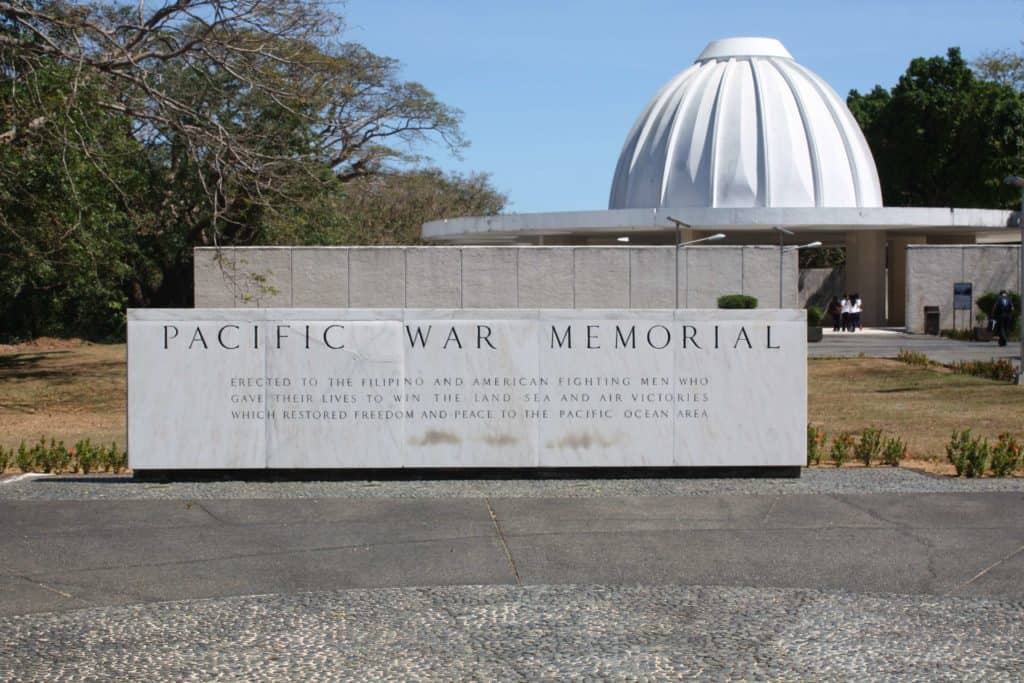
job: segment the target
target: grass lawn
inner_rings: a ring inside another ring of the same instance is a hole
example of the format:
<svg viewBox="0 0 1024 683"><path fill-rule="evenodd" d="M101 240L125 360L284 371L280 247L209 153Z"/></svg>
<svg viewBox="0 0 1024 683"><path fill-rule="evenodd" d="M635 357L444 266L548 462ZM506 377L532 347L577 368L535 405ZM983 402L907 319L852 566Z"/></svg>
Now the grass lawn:
<svg viewBox="0 0 1024 683"><path fill-rule="evenodd" d="M955 374L941 369L913 367L897 361L859 358L851 359L813 359L809 361L809 420L832 435L842 431L857 433L870 426L901 437L908 443L910 457L917 461L945 461L944 448L952 430L970 427L976 434L992 439L1007 430L1024 439L1024 389L1008 384ZM84 437L96 442L125 444L125 345L93 345L74 341L41 340L25 345L0 347L0 446L15 447L23 440L33 442L43 435L71 444Z"/></svg>

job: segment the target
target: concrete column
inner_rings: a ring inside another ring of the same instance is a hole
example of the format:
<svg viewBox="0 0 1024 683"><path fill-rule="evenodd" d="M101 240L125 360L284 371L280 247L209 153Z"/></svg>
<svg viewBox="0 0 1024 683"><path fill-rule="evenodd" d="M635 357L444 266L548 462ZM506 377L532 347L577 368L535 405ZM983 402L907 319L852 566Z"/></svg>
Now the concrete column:
<svg viewBox="0 0 1024 683"><path fill-rule="evenodd" d="M888 271L887 275L888 287L888 324L894 326L906 326L906 306L907 262L906 247L910 244L921 244L925 242L925 237L893 237L888 244Z"/></svg>
<svg viewBox="0 0 1024 683"><path fill-rule="evenodd" d="M849 294L858 293L863 302L862 324L866 326L877 326L885 323L885 259L886 235L884 231L876 230L851 231L846 233L846 288Z"/></svg>

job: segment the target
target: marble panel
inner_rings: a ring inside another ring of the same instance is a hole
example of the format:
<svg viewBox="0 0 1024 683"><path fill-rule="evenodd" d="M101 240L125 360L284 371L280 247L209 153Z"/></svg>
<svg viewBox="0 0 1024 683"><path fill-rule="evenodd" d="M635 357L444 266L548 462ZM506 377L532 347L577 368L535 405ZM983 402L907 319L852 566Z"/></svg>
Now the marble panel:
<svg viewBox="0 0 1024 683"><path fill-rule="evenodd" d="M292 305L292 275L291 248L283 247L269 247L267 248L248 248L235 250L235 306L241 308L262 308L285 307Z"/></svg>
<svg viewBox="0 0 1024 683"><path fill-rule="evenodd" d="M629 309L630 287L630 271L629 250L619 247L578 247L573 249L574 265L574 308Z"/></svg>
<svg viewBox="0 0 1024 683"><path fill-rule="evenodd" d="M544 413L540 421L540 465L546 467L626 466L667 466L673 463L673 409L664 398L670 388L661 384L661 378L672 377L672 320L626 316L601 317L584 315L540 320L537 342L540 351L540 375L550 382L541 405Z"/></svg>
<svg viewBox="0 0 1024 683"><path fill-rule="evenodd" d="M128 422L129 466L133 469L246 469L266 467L265 430L266 391L263 349L268 340L265 327L234 310L217 320L202 320L202 315L181 316L160 321L129 321L127 338ZM250 383L246 378L259 379Z"/></svg>
<svg viewBox="0 0 1024 683"><path fill-rule="evenodd" d="M349 256L349 305L354 308L378 308L389 307L400 308L405 306L406 286L406 257L404 248L396 247L365 247L351 250Z"/></svg>
<svg viewBox="0 0 1024 683"><path fill-rule="evenodd" d="M678 466L752 466L782 465L803 466L806 462L807 381L806 362L794 362L797 358L806 359L806 322L793 316L719 315L710 321L681 310L676 326L685 342L675 345L674 387L680 394L675 415L674 464Z"/></svg>
<svg viewBox="0 0 1024 683"><path fill-rule="evenodd" d="M569 247L520 247L518 251L517 278L518 290L518 306L522 308L556 308L565 309L574 308L573 248Z"/></svg>
<svg viewBox="0 0 1024 683"><path fill-rule="evenodd" d="M430 467L442 463L449 467L537 467L537 404L533 401L539 382L535 319L493 319L453 320L417 312L414 318L406 317L403 335L408 384L406 408L411 411L405 434L406 467Z"/></svg>
<svg viewBox="0 0 1024 683"><path fill-rule="evenodd" d="M131 465L136 469L487 467L601 467L803 465L806 416L806 341L803 311L639 310L362 309L156 310L129 311L129 432Z"/></svg>
<svg viewBox="0 0 1024 683"><path fill-rule="evenodd" d="M267 421L267 463L270 468L376 468L401 467L404 463L403 447L406 417L404 407L405 377L401 321L310 321L293 320L270 322L266 327L270 339L265 351L267 376L288 381L288 386L268 390L267 407L272 412Z"/></svg>
<svg viewBox="0 0 1024 683"><path fill-rule="evenodd" d="M235 304L235 280L234 271L235 251L230 249L198 248L193 252L194 264L194 293L196 306L206 308L233 308Z"/></svg>
<svg viewBox="0 0 1024 683"><path fill-rule="evenodd" d="M676 300L674 290L677 285L674 263L675 247L640 247L630 249L630 308L676 308Z"/></svg>
<svg viewBox="0 0 1024 683"><path fill-rule="evenodd" d="M743 247L697 245L680 249L686 258L685 277L687 293L685 306L695 308L715 308L719 297L726 294L742 294L743 283L742 272ZM679 273L682 278L685 273Z"/></svg>
<svg viewBox="0 0 1024 683"><path fill-rule="evenodd" d="M406 306L410 308L441 307L460 307L462 302L462 272L461 249L454 247L432 247L406 248Z"/></svg>
<svg viewBox="0 0 1024 683"><path fill-rule="evenodd" d="M518 304L517 261L517 247L463 247L462 252L462 287L463 307L468 308L516 308Z"/></svg>
<svg viewBox="0 0 1024 683"><path fill-rule="evenodd" d="M349 298L348 248L320 247L301 248L297 247L292 249L292 305L296 307L347 307Z"/></svg>

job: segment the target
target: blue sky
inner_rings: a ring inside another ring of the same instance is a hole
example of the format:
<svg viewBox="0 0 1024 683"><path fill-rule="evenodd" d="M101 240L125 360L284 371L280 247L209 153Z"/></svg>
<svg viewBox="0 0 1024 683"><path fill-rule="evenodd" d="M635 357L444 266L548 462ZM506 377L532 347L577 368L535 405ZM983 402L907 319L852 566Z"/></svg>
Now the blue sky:
<svg viewBox="0 0 1024 683"><path fill-rule="evenodd" d="M625 137L646 103L670 77L688 66L710 40L732 36L757 35L779 38L800 63L821 75L844 97L852 87L865 92L877 83L890 88L914 57L944 54L949 46L960 46L968 60L995 48L1020 49L1024 31L1024 0L955 1L839 0L776 2L612 1L542 2L538 0L503 1L348 0L342 9L350 26L346 37L403 63L402 78L421 82L443 102L464 111L464 131L471 144L460 162L435 149L436 164L448 170L490 172L495 186L510 196L509 212L606 209L612 173Z"/></svg>

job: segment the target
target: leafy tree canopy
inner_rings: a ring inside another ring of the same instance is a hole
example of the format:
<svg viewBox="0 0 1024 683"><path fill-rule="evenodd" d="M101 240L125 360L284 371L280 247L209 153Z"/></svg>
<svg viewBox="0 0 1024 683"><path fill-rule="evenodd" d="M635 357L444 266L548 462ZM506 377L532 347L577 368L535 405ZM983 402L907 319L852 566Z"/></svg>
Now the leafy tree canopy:
<svg viewBox="0 0 1024 683"><path fill-rule="evenodd" d="M915 58L893 88L887 91L879 85L864 95L853 89L846 102L865 134L876 161L885 205L898 206L1016 207L1020 198L1001 183L1005 176L1024 172L1024 99L1013 86L1015 76L990 80L996 73L982 68L976 74L962 57L959 48L950 48L945 57Z"/></svg>
<svg viewBox="0 0 1024 683"><path fill-rule="evenodd" d="M103 0L86 3L66 0L0 0L0 338L47 334L73 334L95 338L121 334L126 306L188 306L191 301L191 251L197 245L392 243L417 241L421 222L442 216L500 212L506 199L491 187L486 175L456 176L418 168L427 159L421 151L437 143L456 156L466 143L460 128L461 112L439 101L421 84L401 80L398 63L343 39L344 19L321 0L173 0L154 5Z"/></svg>

